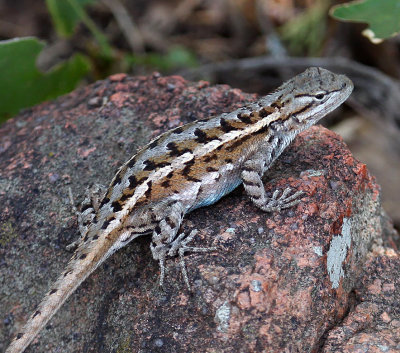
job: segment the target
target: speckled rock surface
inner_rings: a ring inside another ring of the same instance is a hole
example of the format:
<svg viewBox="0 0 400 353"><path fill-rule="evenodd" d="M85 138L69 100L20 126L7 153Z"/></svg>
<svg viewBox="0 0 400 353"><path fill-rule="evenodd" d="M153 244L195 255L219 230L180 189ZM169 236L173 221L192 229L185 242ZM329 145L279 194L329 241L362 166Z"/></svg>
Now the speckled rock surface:
<svg viewBox="0 0 400 353"><path fill-rule="evenodd" d="M364 266L363 272L358 285L356 285L354 292L356 300L348 314L340 324L329 332L324 347L323 352L329 353L338 352L354 353L369 352L389 352L393 353L400 352L400 278L399 274L400 264L400 259L397 253L391 249L376 248L374 252L368 255L368 259Z"/></svg>
<svg viewBox="0 0 400 353"><path fill-rule="evenodd" d="M339 136L321 127L314 127L298 137L265 178L267 191L289 186L306 191L301 204L280 213L266 214L254 207L240 187L215 205L195 211L186 217L182 230L200 229L195 244L205 246L218 246L219 252L185 256L194 293L188 293L181 278L178 261L169 260L167 270L167 282L163 291L158 286L159 265L151 258L148 236L137 240L114 255L89 278L66 303L26 352L344 352L361 351L399 351L400 304L398 271L400 259L392 240L393 231L381 208L378 187L365 166L353 158ZM206 82L190 83L179 77L131 77L121 74L78 90L56 100L22 112L19 116L0 127L0 350L4 350L11 337L25 321L70 257L65 247L78 236L76 221L68 201L68 186L80 202L87 185L96 182L108 184L115 170L141 146L160 133L184 123L237 108L256 97L225 86L211 87Z"/></svg>

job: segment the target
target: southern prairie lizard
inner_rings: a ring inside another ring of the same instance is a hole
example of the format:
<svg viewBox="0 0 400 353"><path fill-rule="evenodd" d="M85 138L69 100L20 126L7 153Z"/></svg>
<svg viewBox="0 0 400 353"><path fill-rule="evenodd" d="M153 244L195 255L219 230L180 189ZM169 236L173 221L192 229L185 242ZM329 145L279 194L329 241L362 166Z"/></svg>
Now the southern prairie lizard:
<svg viewBox="0 0 400 353"><path fill-rule="evenodd" d="M213 250L215 248L200 248L187 246L197 232L193 230L187 235L179 232L184 215L197 208L212 204L242 183L246 192L257 207L266 212L278 211L298 204L302 191L293 192L288 188L281 193L277 190L269 198L266 194L261 178L297 134L308 128L345 101L352 92L353 84L346 76L334 74L322 68L310 68L281 85L275 92L233 112L193 122L176 128L161 135L148 144L122 166L114 177L108 189L97 188L97 199L93 191L82 205L78 219L81 236L76 250L65 270L50 289L23 329L18 332L5 353L22 352L74 291L107 257L140 235L152 233L151 250L153 257L160 264L160 286L163 282L165 273L165 261L167 257L179 256L184 281L189 289L189 282L183 259L184 253L188 251L197 252Z"/></svg>

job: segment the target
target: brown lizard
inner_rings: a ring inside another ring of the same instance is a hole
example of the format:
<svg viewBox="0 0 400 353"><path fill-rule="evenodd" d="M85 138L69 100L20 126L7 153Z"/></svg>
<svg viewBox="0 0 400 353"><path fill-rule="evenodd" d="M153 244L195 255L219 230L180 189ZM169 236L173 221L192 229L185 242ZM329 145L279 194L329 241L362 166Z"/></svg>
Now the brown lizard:
<svg viewBox="0 0 400 353"><path fill-rule="evenodd" d="M184 215L197 208L213 204L242 183L246 192L257 207L266 212L278 211L298 204L302 191L293 192L288 188L281 193L277 190L269 198L266 193L261 178L297 134L308 128L345 101L352 92L353 84L345 75L338 75L321 68L310 68L285 83L274 92L253 103L232 112L200 120L178 127L159 136L143 148L120 168L107 189L98 189L99 199L89 196L82 207L78 218L81 235L78 246L65 270L52 286L23 329L18 332L5 353L21 353L73 292L105 259L137 237L144 234L152 234L151 249L153 257L160 265L160 286L165 278L165 261L167 257L179 256L184 281L189 289L189 282L183 259L185 251L201 252L214 249L187 246L197 232L193 230L187 235L179 232Z"/></svg>

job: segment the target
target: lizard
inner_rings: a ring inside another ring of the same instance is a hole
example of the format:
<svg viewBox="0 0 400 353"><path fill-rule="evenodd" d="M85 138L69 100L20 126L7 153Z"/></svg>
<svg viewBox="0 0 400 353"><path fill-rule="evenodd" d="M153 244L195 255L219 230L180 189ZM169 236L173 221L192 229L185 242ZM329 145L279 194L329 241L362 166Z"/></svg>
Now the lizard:
<svg viewBox="0 0 400 353"><path fill-rule="evenodd" d="M184 259L184 253L209 251L217 248L192 247L187 244L195 237L197 230L192 230L187 234L179 232L184 216L197 208L213 204L241 184L255 206L266 212L277 212L300 203L303 191L299 190L295 192L290 188L275 190L269 198L263 186L262 176L297 135L314 124L345 101L353 90L353 82L344 75L335 74L323 68L311 67L284 83L272 93L232 112L199 120L177 127L162 134L141 149L119 168L107 189L97 186L88 192L78 215L78 222L81 235L76 249L64 271L54 283L25 325L14 337L6 353L22 353L65 301L90 274L113 253L141 235L151 234L150 250L154 259L159 262L160 270L159 282L162 287L165 276L165 260L178 255L184 282L190 291L190 286Z"/></svg>

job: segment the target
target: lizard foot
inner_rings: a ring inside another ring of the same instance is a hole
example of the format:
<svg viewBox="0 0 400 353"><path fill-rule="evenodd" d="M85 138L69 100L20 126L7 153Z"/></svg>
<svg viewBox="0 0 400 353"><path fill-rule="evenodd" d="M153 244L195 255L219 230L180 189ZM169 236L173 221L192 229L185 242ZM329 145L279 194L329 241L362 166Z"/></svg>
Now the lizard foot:
<svg viewBox="0 0 400 353"><path fill-rule="evenodd" d="M165 277L165 259L167 255L172 257L178 255L179 255L180 260L179 260L184 281L189 291L191 291L187 271L184 260L184 254L187 252L206 252L213 251L217 250L217 247L207 247L209 248L187 246L188 243L193 240L193 239L198 232L197 230L193 230L187 235L184 233L179 234L176 238L170 245L170 247L159 259L161 273L160 274L160 286L163 286L163 281Z"/></svg>
<svg viewBox="0 0 400 353"><path fill-rule="evenodd" d="M281 196L279 198L278 196L280 192L279 190L275 190L271 198L260 208L264 211L269 212L279 211L293 206L297 204L301 201L299 197L305 193L300 190L289 196L287 196L291 193L292 189L289 187L283 191Z"/></svg>
<svg viewBox="0 0 400 353"><path fill-rule="evenodd" d="M84 198L78 210L75 204L73 195L72 190L69 186L68 190L69 198L73 213L76 215L78 223L80 235L80 238L74 241L70 244L66 246L66 250L70 252L75 251L87 233L89 226L93 220L98 209L102 198L105 193L106 189L105 187L99 184L94 184L86 190Z"/></svg>

